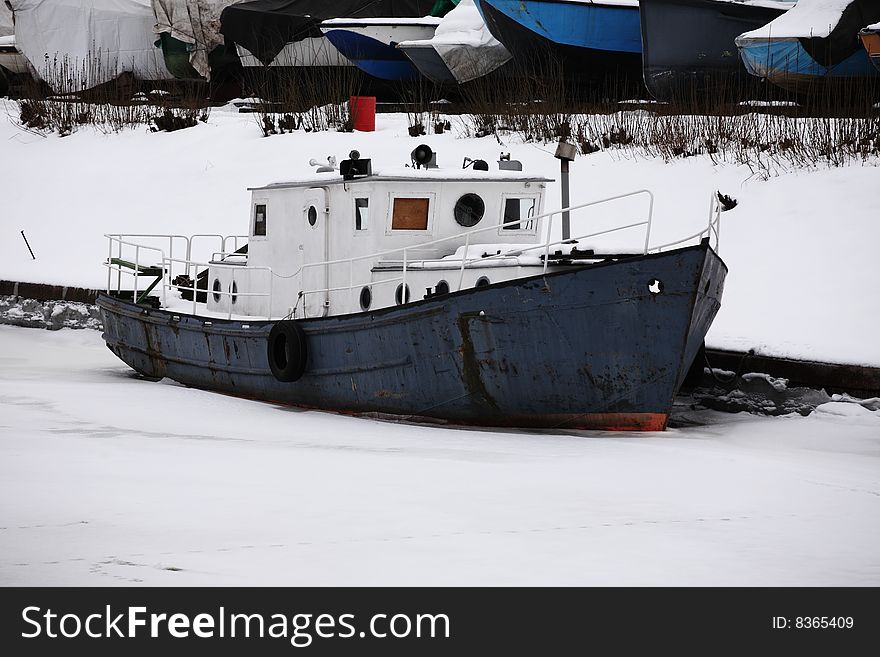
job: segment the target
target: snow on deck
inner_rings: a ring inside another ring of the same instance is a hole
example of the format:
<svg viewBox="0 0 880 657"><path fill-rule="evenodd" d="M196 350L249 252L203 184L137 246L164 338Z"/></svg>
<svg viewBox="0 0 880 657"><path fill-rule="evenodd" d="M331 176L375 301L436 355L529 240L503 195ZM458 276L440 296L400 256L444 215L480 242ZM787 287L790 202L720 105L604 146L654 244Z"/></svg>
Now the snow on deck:
<svg viewBox="0 0 880 657"><path fill-rule="evenodd" d="M529 171L501 171L496 168L485 171L446 166L435 168L418 168L403 166L374 168L371 176L362 177L346 180L336 172L325 172L272 182L267 185L249 188L249 190L261 189L342 184L350 185L354 184L369 185L376 183L389 182L419 183L423 181L446 182L553 182L553 178L546 178Z"/></svg>
<svg viewBox="0 0 880 657"><path fill-rule="evenodd" d="M512 138L501 146L494 137L462 139L455 127L443 134L409 138L405 115L378 115L376 133L297 133L261 138L256 115L240 114L229 109L213 111L207 124L174 133L150 133L144 128L110 135L84 128L65 138L23 132L13 121L17 106L0 100L0 142L4 151L0 163L0 279L94 287L106 286L107 233L243 234L247 229L251 201L247 189L280 179L304 179L314 175L308 159L344 158L353 148L372 160L376 171L387 171L409 163L411 150L425 142L437 152L440 171L409 171L411 176L479 175L460 168L464 157L485 159L496 172L498 156L503 150L524 163L524 173L500 175L559 178L559 162L553 158L554 145L523 144ZM574 205L647 187L656 195L651 243L656 246L692 234L706 227L709 196L717 189L738 199L738 207L722 216L720 254L729 268L721 309L707 339L710 346L745 350L754 348L762 354L880 366L880 340L878 336L880 269L876 264L876 249L880 241L880 222L876 221L880 170L877 160L840 168L771 173L769 180L744 166L714 163L698 156L666 163L658 159L625 159L610 151L579 158L571 164L571 201ZM643 220L646 204L642 197L572 213L572 234L581 235ZM634 229L591 241L590 247L605 252L618 248L630 252L643 248L644 232ZM560 208L559 182L548 183L544 211ZM33 261L19 231L24 230L37 259ZM193 253L195 259L210 258L213 243L206 254ZM559 217L555 218L554 236L559 234Z"/></svg>
<svg viewBox="0 0 880 657"><path fill-rule="evenodd" d="M97 331L43 331L0 326L0 585L695 585L879 585L880 573L880 414L853 404L831 403L809 417L772 418L688 411L683 418L700 424L657 434L507 432L395 424L276 406L138 378L105 347Z"/></svg>

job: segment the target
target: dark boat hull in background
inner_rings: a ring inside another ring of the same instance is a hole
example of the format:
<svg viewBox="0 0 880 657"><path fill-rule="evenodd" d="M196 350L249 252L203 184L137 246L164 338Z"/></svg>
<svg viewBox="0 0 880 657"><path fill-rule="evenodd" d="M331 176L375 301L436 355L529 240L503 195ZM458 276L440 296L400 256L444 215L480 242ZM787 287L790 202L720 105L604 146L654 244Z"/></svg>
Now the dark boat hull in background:
<svg viewBox="0 0 880 657"><path fill-rule="evenodd" d="M767 86L748 73L740 58L734 39L744 32L762 27L783 13L783 8L712 0L640 0L640 19L643 51L642 58L644 82L651 95L660 101L719 100L743 100L759 98Z"/></svg>
<svg viewBox="0 0 880 657"><path fill-rule="evenodd" d="M168 377L186 385L251 398L340 412L415 420L429 418L469 425L641 430L664 430L675 396L719 308L727 267L706 243L665 253L639 256L504 282L372 312L297 321L304 334L308 353L305 374L295 383L283 383L272 377L267 354L267 339L275 322L220 320L156 310L103 295L99 297L107 346L131 367L149 377ZM659 280L660 293L651 292L648 285Z"/></svg>

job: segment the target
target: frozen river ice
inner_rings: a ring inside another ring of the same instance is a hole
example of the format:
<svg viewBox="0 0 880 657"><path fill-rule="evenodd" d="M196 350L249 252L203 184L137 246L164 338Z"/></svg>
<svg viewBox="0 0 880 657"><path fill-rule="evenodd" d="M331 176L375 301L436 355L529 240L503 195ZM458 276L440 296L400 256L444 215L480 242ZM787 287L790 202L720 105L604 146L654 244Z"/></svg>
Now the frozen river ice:
<svg viewBox="0 0 880 657"><path fill-rule="evenodd" d="M689 410L679 417L680 428L657 434L499 432L398 424L286 408L140 379L105 348L97 331L50 332L0 326L0 585L537 585L879 585L880 569L880 412L830 405L808 417L772 418Z"/></svg>

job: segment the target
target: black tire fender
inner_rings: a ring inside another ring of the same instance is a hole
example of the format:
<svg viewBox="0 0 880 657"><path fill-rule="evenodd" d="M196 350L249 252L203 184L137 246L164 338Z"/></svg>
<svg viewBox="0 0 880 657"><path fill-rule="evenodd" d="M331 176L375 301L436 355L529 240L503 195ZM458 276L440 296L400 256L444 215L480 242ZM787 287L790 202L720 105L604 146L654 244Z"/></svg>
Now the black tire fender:
<svg viewBox="0 0 880 657"><path fill-rule="evenodd" d="M303 376L306 368L308 353L306 336L296 321L279 321L272 327L267 342L267 355L270 368L274 377L280 382L295 382Z"/></svg>

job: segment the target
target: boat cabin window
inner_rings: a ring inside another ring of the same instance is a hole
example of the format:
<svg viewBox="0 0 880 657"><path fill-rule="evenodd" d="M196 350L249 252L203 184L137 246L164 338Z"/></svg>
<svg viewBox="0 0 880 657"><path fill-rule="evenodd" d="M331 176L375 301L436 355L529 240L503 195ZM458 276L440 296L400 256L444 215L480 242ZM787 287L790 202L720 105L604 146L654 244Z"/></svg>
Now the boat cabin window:
<svg viewBox="0 0 880 657"><path fill-rule="evenodd" d="M253 236L266 236L266 204L257 204L255 207L254 217Z"/></svg>
<svg viewBox="0 0 880 657"><path fill-rule="evenodd" d="M369 198L355 198L355 231L362 231L368 229L369 213Z"/></svg>
<svg viewBox="0 0 880 657"><path fill-rule="evenodd" d="M393 202L392 223L392 230L427 230L428 226L429 198L394 198Z"/></svg>
<svg viewBox="0 0 880 657"><path fill-rule="evenodd" d="M479 195L472 193L467 193L459 198L454 207L454 218L459 225L466 228L470 228L476 225L482 218L485 212L485 205L483 200Z"/></svg>
<svg viewBox="0 0 880 657"><path fill-rule="evenodd" d="M514 197L505 198L504 209L504 213L502 219L504 230L535 230L535 224L534 218L536 210L537 199L533 197L520 198Z"/></svg>

